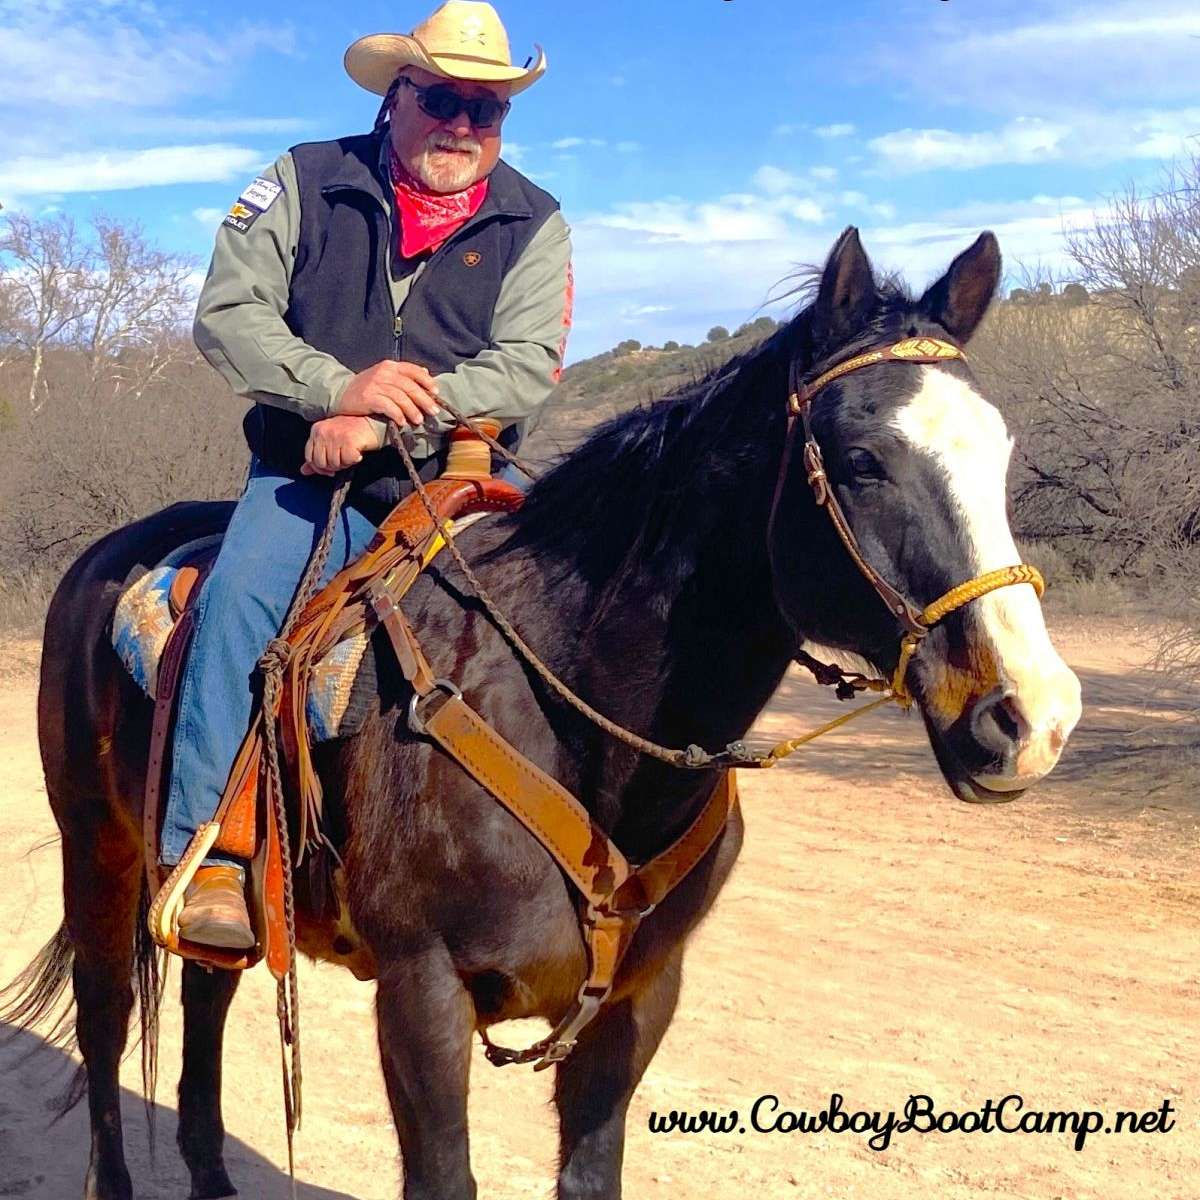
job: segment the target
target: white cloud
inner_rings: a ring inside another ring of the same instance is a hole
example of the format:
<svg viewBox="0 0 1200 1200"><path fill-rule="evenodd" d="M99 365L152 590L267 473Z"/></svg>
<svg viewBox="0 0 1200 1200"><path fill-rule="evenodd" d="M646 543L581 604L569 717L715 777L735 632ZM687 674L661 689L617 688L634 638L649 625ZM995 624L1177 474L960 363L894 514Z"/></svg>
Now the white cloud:
<svg viewBox="0 0 1200 1200"><path fill-rule="evenodd" d="M630 231L643 237L651 244L665 242L702 244L762 241L783 236L787 225L778 214L755 203L755 197L732 195L715 202L695 204L674 198L657 201L620 203L610 212L587 218L599 226Z"/></svg>
<svg viewBox="0 0 1200 1200"><path fill-rule="evenodd" d="M755 185L767 193L774 195L781 194L802 186L802 182L798 176L774 165L768 164L758 169L753 178Z"/></svg>
<svg viewBox="0 0 1200 1200"><path fill-rule="evenodd" d="M813 131L816 136L826 139L833 139L851 136L856 132L856 126L851 123L834 123L815 127Z"/></svg>
<svg viewBox="0 0 1200 1200"><path fill-rule="evenodd" d="M816 201L805 198L789 202L787 209L788 214L797 220L810 223L819 223L825 219L825 212Z"/></svg>
<svg viewBox="0 0 1200 1200"><path fill-rule="evenodd" d="M263 166L263 155L257 151L233 145L169 146L140 150L70 152L44 157L23 156L0 163L0 197L7 201L8 196L80 193L121 190L170 184L227 181L250 175Z"/></svg>
<svg viewBox="0 0 1200 1200"><path fill-rule="evenodd" d="M840 229L851 220L861 225L864 242L878 270L901 270L918 287L943 272L951 260L988 227L997 234L1009 269L1019 262L1041 263L1060 269L1066 264L1063 231L1090 226L1093 220L1092 202L1076 196L1036 196L1020 202L980 202L930 212L920 221L897 223L892 203L875 201L859 190L831 193L818 221L816 210L796 212L794 206L807 197L764 189L762 180L779 182L774 172L758 172L754 192L727 195L699 205L676 198L616 207L572 221L577 285L577 317L572 339L572 358L595 353L630 335L656 345L671 337L682 342L698 340L713 323L734 326L765 311L784 316L788 302L763 303L786 292L798 264L823 261Z"/></svg>
<svg viewBox="0 0 1200 1200"><path fill-rule="evenodd" d="M197 208L192 210L191 216L202 225L206 227L214 227L222 221L226 213L226 209L216 208Z"/></svg>
<svg viewBox="0 0 1200 1200"><path fill-rule="evenodd" d="M288 117L247 117L225 116L204 117L136 115L119 121L120 131L126 133L208 138L234 136L298 133L312 128L313 123L305 119Z"/></svg>
<svg viewBox="0 0 1200 1200"><path fill-rule="evenodd" d="M1002 164L1035 164L1057 162L1095 164L1140 159L1165 159L1186 151L1190 139L1200 135L1200 107L1166 111L1148 111L1076 116L1070 119L1016 118L998 129L972 132L958 132L945 129L902 129L871 139L868 144L881 168L892 175L932 170L967 170Z"/></svg>
<svg viewBox="0 0 1200 1200"><path fill-rule="evenodd" d="M829 240L822 232L798 239L783 219L755 231L775 235L750 241L738 239L742 229L726 229L730 239L663 237L659 231L665 215L661 210L654 229L647 229L628 219L609 220L604 213L572 222L576 284L576 311L570 346L572 357L584 357L609 347L626 335L654 345L672 338L682 342L700 340L708 328L719 323L733 327L754 315L776 281L793 269L795 262L825 254ZM692 207L672 201L686 210L672 213L676 224L691 225L699 220ZM717 232L711 224L705 232Z"/></svg>
<svg viewBox="0 0 1200 1200"><path fill-rule="evenodd" d="M993 111L1062 112L1082 107L1190 102L1196 92L1195 77L1200 49L1200 9L1193 0L1100 0L1059 2L1045 15L1046 5L1017 8L1005 4L988 8L948 5L940 12L941 36L921 42L921 69L914 72L911 46L892 43L876 52L881 63L908 86L937 95L941 101L965 101Z"/></svg>
<svg viewBox="0 0 1200 1200"><path fill-rule="evenodd" d="M838 178L838 169L826 166L813 167L802 175L771 164L766 164L758 169L753 177L754 185L769 194L779 194L801 192L815 194L821 193L821 186Z"/></svg>
<svg viewBox="0 0 1200 1200"><path fill-rule="evenodd" d="M577 285L577 318L572 337L572 356L583 356L605 349L626 333L656 344L667 339L694 340L715 323L735 326L758 315L780 281L794 274L798 263L823 260L850 206L821 179L767 164L755 172L747 188L698 203L677 197L623 204L572 219ZM854 193L854 202L873 219L882 216L865 193ZM782 311L781 301L770 308Z"/></svg>
<svg viewBox="0 0 1200 1200"><path fill-rule="evenodd" d="M160 20L151 5L103 4L94 8L75 8L49 3L34 6L9 4L0 9L0 78L4 79L0 109L26 111L44 107L90 111L98 109L150 109L192 94L219 94L231 68L261 49L289 52L293 40L287 24L274 27L238 25L224 29L218 38L174 19Z"/></svg>
<svg viewBox="0 0 1200 1200"><path fill-rule="evenodd" d="M895 173L943 169L965 170L1002 163L1031 163L1048 161L1061 155L1061 145L1070 132L1068 127L1035 118L1020 118L999 130L970 133L961 133L943 129L903 129L869 140L868 145L882 165Z"/></svg>
<svg viewBox="0 0 1200 1200"><path fill-rule="evenodd" d="M840 193L838 201L843 207L864 212L884 220L894 220L896 215L896 208L894 204L886 201L880 202L873 202L863 192L856 190L847 190Z"/></svg>
<svg viewBox="0 0 1200 1200"><path fill-rule="evenodd" d="M599 148L607 146L606 139L596 138L586 138L578 136L566 136L551 143L551 149L558 151L564 151L583 146L589 146Z"/></svg>
<svg viewBox="0 0 1200 1200"><path fill-rule="evenodd" d="M933 214L927 220L868 226L863 229L864 245L879 261L900 269L914 282L930 281L944 270L952 258L987 228L997 235L1006 266L1010 271L1019 263L1042 263L1061 270L1070 267L1063 233L1092 227L1095 220L1095 204L1070 195L1057 197L1037 196L1022 202L977 202Z"/></svg>

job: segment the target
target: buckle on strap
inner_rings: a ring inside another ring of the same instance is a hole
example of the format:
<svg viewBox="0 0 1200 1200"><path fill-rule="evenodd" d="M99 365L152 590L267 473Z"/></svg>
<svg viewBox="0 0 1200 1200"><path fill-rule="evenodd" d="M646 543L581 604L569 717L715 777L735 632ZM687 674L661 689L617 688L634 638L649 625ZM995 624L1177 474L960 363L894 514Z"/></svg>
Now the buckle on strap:
<svg viewBox="0 0 1200 1200"><path fill-rule="evenodd" d="M424 736L428 733L424 718L428 702L436 698L439 692L450 698L462 700L462 692L453 682L441 678L433 679L433 690L425 693L414 692L409 702L407 716L408 727L415 735Z"/></svg>
<svg viewBox="0 0 1200 1200"><path fill-rule="evenodd" d="M612 988L590 989L586 982L580 989L575 1001L559 1023L546 1037L522 1051L491 1042L485 1030L480 1031L485 1047L485 1056L493 1066L533 1063L535 1071L543 1070L564 1060L576 1046L579 1034L596 1016Z"/></svg>
<svg viewBox="0 0 1200 1200"><path fill-rule="evenodd" d="M611 993L616 972L632 934L642 918L654 910L655 902L636 909L610 910L589 900L583 918L590 961L588 976L579 988L576 999L560 1021L546 1037L522 1051L492 1043L484 1030L480 1032L488 1061L497 1066L533 1062L535 1071L543 1070L564 1060L575 1047L580 1033L596 1016ZM599 954L595 936L600 930L616 941L611 941L603 954Z"/></svg>
<svg viewBox="0 0 1200 1200"><path fill-rule="evenodd" d="M533 1068L537 1072L564 1060L575 1047L579 1034L594 1018L612 989L606 987L600 992L590 991L586 984L581 989L572 1008L547 1039L536 1048L541 1050L541 1055Z"/></svg>

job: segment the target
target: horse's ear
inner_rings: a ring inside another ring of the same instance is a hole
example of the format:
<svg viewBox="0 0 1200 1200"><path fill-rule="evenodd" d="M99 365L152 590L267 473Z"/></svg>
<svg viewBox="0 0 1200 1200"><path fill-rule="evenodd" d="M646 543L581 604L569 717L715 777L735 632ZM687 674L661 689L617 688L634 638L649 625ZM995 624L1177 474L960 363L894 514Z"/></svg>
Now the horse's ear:
<svg viewBox="0 0 1200 1200"><path fill-rule="evenodd" d="M860 330L869 318L876 302L877 290L870 262L862 246L857 228L850 225L839 237L830 254L823 271L813 311L813 333L818 352L847 340Z"/></svg>
<svg viewBox="0 0 1200 1200"><path fill-rule="evenodd" d="M969 340L988 309L1001 278L1001 256L996 236L988 230L955 259L944 276L928 288L920 302L921 311L931 320L939 324L957 341L964 344Z"/></svg>

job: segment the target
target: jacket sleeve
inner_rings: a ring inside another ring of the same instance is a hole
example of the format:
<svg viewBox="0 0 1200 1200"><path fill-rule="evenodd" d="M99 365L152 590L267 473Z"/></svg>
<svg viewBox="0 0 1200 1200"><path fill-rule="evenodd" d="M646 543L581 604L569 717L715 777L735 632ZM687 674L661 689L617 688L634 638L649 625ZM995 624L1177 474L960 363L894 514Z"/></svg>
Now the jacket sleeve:
<svg viewBox="0 0 1200 1200"><path fill-rule="evenodd" d="M503 280L494 310L491 345L450 372L436 376L440 394L465 416L493 416L505 426L531 417L543 404L560 378L573 301L570 230L560 213L554 212L547 218ZM453 428L455 422L446 415L437 415L426 420L424 430L440 433Z"/></svg>
<svg viewBox="0 0 1200 1200"><path fill-rule="evenodd" d="M199 298L193 333L197 348L237 394L299 413L310 421L329 416L354 373L332 356L318 351L296 336L285 323L292 269L297 251L300 224L299 197L294 164L288 152L262 173L262 178L283 189L243 230L226 219L218 229L210 268Z"/></svg>

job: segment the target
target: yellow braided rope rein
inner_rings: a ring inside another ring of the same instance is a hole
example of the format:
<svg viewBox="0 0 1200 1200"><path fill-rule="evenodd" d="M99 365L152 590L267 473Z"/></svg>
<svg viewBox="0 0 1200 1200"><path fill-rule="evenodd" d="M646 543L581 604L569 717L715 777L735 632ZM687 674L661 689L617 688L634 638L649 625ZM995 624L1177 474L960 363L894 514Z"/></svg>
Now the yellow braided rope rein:
<svg viewBox="0 0 1200 1200"><path fill-rule="evenodd" d="M920 643L918 635L908 633L902 640L899 661L890 686L880 680L867 681L866 687L870 690L886 689L880 697L795 738L783 741L774 746L758 765L764 768L772 767L808 743L860 716L893 701L906 710L914 703L905 682L908 666ZM1040 600L1045 590L1044 578L1036 568L1028 564L1020 564L991 571L955 587L926 608L919 617L922 624L931 627L955 610L990 592L1006 586L1024 583L1031 584Z"/></svg>
<svg viewBox="0 0 1200 1200"><path fill-rule="evenodd" d="M770 768L797 751L806 744L850 721L896 699L893 690L889 689L878 698L853 710L849 711L822 725L795 738L782 741L772 748L756 765L762 768Z"/></svg>

